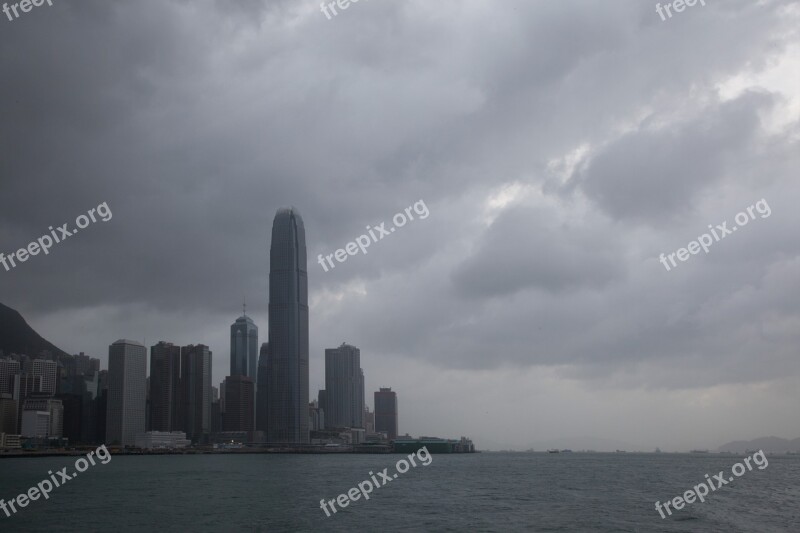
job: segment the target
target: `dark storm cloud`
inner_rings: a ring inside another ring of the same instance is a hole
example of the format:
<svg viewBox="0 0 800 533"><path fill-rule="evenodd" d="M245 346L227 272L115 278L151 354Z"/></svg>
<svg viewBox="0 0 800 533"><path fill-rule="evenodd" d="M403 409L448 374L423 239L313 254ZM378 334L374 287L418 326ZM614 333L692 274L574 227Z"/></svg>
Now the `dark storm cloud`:
<svg viewBox="0 0 800 533"><path fill-rule="evenodd" d="M771 130L765 116L792 108L793 91L756 87L736 98L723 98L720 87L736 76L768 68L798 43L796 11L789 2L716 2L663 23L648 2L361 2L328 21L315 2L251 1L59 1L11 23L0 20L0 122L2 129L0 252L9 253L104 201L115 215L8 273L0 270L0 301L20 310L48 339L65 349L105 356L108 344L121 337L211 344L217 383L227 368L228 330L244 295L265 339L269 227L277 207L295 204L305 220L308 241L313 379L319 380L322 349L347 340L363 349L368 384L386 386L403 362L489 373L544 365L596 386L702 387L704 383L747 383L797 375L798 305L787 296L798 271L796 196L798 123ZM657 262L657 254L674 250L763 196L775 213L667 274ZM409 225L327 274L314 262L318 253L330 253L422 198L430 209L430 218ZM510 183L519 187L517 197L491 202Z"/></svg>

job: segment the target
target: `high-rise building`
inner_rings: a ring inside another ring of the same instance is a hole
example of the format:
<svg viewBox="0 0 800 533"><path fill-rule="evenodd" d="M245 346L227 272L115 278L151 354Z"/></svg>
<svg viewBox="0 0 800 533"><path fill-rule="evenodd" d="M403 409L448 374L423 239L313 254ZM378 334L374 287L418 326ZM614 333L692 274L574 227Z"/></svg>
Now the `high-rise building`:
<svg viewBox="0 0 800 533"><path fill-rule="evenodd" d="M29 373L35 376L40 376L42 379L41 388L41 392L51 395L55 394L56 390L58 363L54 360L36 359L30 362L30 368Z"/></svg>
<svg viewBox="0 0 800 533"><path fill-rule="evenodd" d="M326 387L325 426L329 428L364 428L364 409L365 405L364 376L360 364L360 350L353 346L343 343L337 348L325 350L325 383Z"/></svg>
<svg viewBox="0 0 800 533"><path fill-rule="evenodd" d="M18 430L18 413L17 402L12 398L11 394L4 393L0 393L0 433L17 434Z"/></svg>
<svg viewBox="0 0 800 533"><path fill-rule="evenodd" d="M211 358L212 354L208 346L199 344L186 346L181 348L181 369L182 411L183 428L180 430L185 432L187 437L194 442L203 441L210 432L211 386Z"/></svg>
<svg viewBox="0 0 800 533"><path fill-rule="evenodd" d="M304 222L295 208L282 208L277 211L273 222L270 252L269 295L269 355L267 369L267 441L274 443L309 443L308 423L309 385L309 325L307 264Z"/></svg>
<svg viewBox="0 0 800 533"><path fill-rule="evenodd" d="M375 432L386 432L389 439L393 440L397 437L398 431L398 412L397 395L389 388L382 388L374 393L375 417Z"/></svg>
<svg viewBox="0 0 800 533"><path fill-rule="evenodd" d="M234 431L253 431L254 427L253 404L254 406L254 385L253 380L246 376L238 375L226 377L225 384L225 393L226 397L225 406L225 412L223 416L223 428L225 432Z"/></svg>
<svg viewBox="0 0 800 533"><path fill-rule="evenodd" d="M14 376L20 373L20 362L13 359L7 358L0 358L0 394L11 394L13 391Z"/></svg>
<svg viewBox="0 0 800 533"><path fill-rule="evenodd" d="M108 392L106 424L106 440L107 444L135 445L135 436L145 432L146 406L146 382L147 350L141 343L129 340L118 340L109 346Z"/></svg>
<svg viewBox="0 0 800 533"><path fill-rule="evenodd" d="M258 334L258 329L251 318L244 314L230 326L230 376L245 375L251 378L255 382L257 378Z"/></svg>
<svg viewBox="0 0 800 533"><path fill-rule="evenodd" d="M256 397L256 430L263 431L266 435L268 426L268 397L267 393L268 389L267 384L268 375L267 371L268 367L269 347L269 343L262 343L260 350L256 386L257 390Z"/></svg>
<svg viewBox="0 0 800 533"><path fill-rule="evenodd" d="M181 364L181 348L170 343L162 341L151 347L150 362L150 427L152 431L165 432L179 431L179 420Z"/></svg>

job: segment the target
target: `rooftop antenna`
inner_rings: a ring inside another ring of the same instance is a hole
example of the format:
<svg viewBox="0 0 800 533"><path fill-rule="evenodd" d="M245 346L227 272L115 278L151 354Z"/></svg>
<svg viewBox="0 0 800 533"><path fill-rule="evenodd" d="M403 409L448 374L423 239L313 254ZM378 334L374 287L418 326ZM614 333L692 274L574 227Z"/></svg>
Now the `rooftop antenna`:
<svg viewBox="0 0 800 533"><path fill-rule="evenodd" d="M247 317L246 316L246 299L243 295L243 316Z"/></svg>

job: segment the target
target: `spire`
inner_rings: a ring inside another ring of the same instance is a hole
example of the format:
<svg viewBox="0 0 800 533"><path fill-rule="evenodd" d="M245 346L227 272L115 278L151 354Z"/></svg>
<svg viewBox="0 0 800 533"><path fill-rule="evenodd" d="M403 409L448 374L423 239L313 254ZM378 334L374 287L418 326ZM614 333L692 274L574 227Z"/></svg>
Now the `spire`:
<svg viewBox="0 0 800 533"><path fill-rule="evenodd" d="M243 316L247 317L246 316L246 299L247 298L243 297Z"/></svg>

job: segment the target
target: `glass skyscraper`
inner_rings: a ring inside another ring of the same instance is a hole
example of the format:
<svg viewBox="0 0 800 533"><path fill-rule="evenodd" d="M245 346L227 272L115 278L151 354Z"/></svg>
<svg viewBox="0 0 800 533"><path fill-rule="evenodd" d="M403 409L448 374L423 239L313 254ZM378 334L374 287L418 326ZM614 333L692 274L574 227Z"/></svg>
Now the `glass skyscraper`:
<svg viewBox="0 0 800 533"><path fill-rule="evenodd" d="M295 208L282 208L277 211L273 222L270 252L269 297L269 352L267 366L267 441L274 443L309 443L309 437L309 387L309 328L307 263L304 224L302 218Z"/></svg>
<svg viewBox="0 0 800 533"><path fill-rule="evenodd" d="M230 329L231 337L230 341L231 345L230 352L230 376L243 375L247 376L255 381L257 377L258 333L258 329L250 317L245 314L237 319Z"/></svg>

